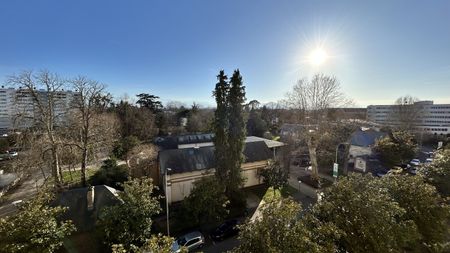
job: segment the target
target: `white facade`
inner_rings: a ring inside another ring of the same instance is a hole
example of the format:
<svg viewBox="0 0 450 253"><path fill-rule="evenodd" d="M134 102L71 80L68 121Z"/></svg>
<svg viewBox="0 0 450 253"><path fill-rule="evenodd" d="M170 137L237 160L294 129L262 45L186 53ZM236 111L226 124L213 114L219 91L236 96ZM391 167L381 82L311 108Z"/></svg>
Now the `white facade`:
<svg viewBox="0 0 450 253"><path fill-rule="evenodd" d="M445 135L450 134L450 104L434 104L433 101L420 101L422 102L417 102L413 105L417 112L412 120L415 130L422 132L440 135ZM371 105L367 107L367 119L369 121L383 125L394 126L397 124L392 116L398 108L394 105Z"/></svg>
<svg viewBox="0 0 450 253"><path fill-rule="evenodd" d="M167 193L168 202L170 203L182 201L185 198L190 195L191 192L194 187L194 182L199 179L206 176L214 176L215 170L214 168L206 170L191 171L183 173L179 173L171 175L167 175L167 186L165 185L166 179L163 177L163 183L164 189ZM263 180L259 172L267 167L267 160L257 162L247 163L242 164L242 177L244 180L244 188L252 186L263 184Z"/></svg>
<svg viewBox="0 0 450 253"><path fill-rule="evenodd" d="M38 112L33 98L29 91L25 89L17 89L0 87L0 131L4 132L13 129L24 128L33 126L36 118L35 116ZM54 113L60 120L64 120L65 113L70 106L73 100L77 97L78 93L70 91L61 91L55 94ZM38 90L37 93L41 101L45 103L48 95L46 91L42 90Z"/></svg>

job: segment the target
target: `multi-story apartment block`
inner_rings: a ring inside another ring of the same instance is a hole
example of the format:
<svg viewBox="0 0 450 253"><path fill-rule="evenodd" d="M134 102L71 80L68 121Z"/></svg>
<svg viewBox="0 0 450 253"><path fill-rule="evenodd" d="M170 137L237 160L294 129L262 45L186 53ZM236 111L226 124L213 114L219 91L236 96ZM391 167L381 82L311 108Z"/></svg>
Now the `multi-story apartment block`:
<svg viewBox="0 0 450 253"><path fill-rule="evenodd" d="M25 89L5 88L3 85L0 89L0 132L6 132L12 129L21 129L34 126L38 120L40 114L37 108L36 102L29 90ZM59 122L63 122L66 118L66 114L79 94L76 92L62 90L53 94L53 112ZM49 97L48 91L43 90L36 90L37 95L44 106L47 106Z"/></svg>
<svg viewBox="0 0 450 253"><path fill-rule="evenodd" d="M434 104L433 101L421 101L410 105L371 105L367 107L367 120L376 123L383 125L392 126L394 127L399 125L405 121L409 121L413 129L419 132L428 133L439 135L450 135L450 104Z"/></svg>

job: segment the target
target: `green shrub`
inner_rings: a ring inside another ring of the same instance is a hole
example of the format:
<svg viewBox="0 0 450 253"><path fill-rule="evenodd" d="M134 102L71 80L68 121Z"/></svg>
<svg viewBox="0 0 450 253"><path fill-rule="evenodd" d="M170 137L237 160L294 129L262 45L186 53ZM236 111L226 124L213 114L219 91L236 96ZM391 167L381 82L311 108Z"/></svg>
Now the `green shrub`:
<svg viewBox="0 0 450 253"><path fill-rule="evenodd" d="M126 165L117 165L117 161L114 159L106 159L101 167L89 180L91 185L107 185L113 187L117 189L122 189L121 184L126 181L127 181L128 177L128 170Z"/></svg>

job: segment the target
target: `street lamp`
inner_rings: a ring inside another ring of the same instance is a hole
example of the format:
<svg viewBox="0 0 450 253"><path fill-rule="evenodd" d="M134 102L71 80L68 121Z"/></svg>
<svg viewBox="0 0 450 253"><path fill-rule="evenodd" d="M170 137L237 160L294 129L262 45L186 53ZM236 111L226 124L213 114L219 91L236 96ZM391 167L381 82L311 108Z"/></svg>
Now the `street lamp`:
<svg viewBox="0 0 450 253"><path fill-rule="evenodd" d="M168 193L167 189L168 183L167 176L169 171L170 173L171 171L171 169L170 168L166 168L165 171L165 189L166 207L166 216L167 236L170 236L169 213Z"/></svg>
<svg viewBox="0 0 450 253"><path fill-rule="evenodd" d="M348 144L346 143L339 143L336 148L335 163L337 163L338 157L338 150L341 145L345 145L344 146Z"/></svg>
<svg viewBox="0 0 450 253"><path fill-rule="evenodd" d="M338 155L338 150L341 144L342 143L339 143L336 148L335 157L335 163L337 163Z"/></svg>

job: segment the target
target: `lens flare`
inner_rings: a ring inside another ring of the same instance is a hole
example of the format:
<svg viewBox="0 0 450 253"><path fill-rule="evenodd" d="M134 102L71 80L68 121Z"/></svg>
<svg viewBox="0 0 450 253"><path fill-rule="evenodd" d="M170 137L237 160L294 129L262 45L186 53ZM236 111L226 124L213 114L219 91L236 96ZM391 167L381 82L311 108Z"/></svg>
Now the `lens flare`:
<svg viewBox="0 0 450 253"><path fill-rule="evenodd" d="M328 56L326 52L326 51L321 48L316 48L310 55L310 62L314 65L320 65L324 63L327 60Z"/></svg>

